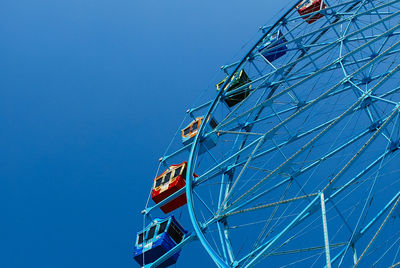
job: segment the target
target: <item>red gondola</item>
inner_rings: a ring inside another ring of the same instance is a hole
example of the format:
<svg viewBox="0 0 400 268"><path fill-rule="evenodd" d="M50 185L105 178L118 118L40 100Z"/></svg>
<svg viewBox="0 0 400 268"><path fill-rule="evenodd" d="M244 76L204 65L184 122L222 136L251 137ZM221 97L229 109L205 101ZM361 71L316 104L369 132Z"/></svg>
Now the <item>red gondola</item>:
<svg viewBox="0 0 400 268"><path fill-rule="evenodd" d="M170 196L186 185L186 175L187 161L177 165L172 165L160 175L154 179L154 185L152 191L152 198L155 203L158 203ZM161 210L166 214L186 204L187 202L186 193L184 193L174 199L161 207Z"/></svg>
<svg viewBox="0 0 400 268"><path fill-rule="evenodd" d="M303 16L304 15L319 11L326 8L326 4L321 0L305 0L301 2L301 3L297 5L298 13ZM320 13L315 13L315 14L308 16L304 16L303 19L305 19L308 24L310 24L323 17L324 15Z"/></svg>

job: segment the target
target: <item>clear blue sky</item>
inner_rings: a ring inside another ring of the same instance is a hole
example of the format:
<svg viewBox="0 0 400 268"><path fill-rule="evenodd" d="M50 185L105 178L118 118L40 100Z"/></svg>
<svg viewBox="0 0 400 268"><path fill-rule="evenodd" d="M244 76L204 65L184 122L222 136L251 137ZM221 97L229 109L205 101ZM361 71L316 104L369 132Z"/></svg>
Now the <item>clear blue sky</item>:
<svg viewBox="0 0 400 268"><path fill-rule="evenodd" d="M1 211L0 234L0 268L38 267L138 267L132 259L133 242L142 222L141 210L144 206L160 156L165 149L190 105L208 84L219 67L241 57L240 47L257 33L257 28L267 22L291 1L263 1L259 0L239 1L207 1L67 0L3 1L0 10L0 151L0 207ZM184 249L177 267L186 267L189 262L193 268L211 264L198 242Z"/></svg>

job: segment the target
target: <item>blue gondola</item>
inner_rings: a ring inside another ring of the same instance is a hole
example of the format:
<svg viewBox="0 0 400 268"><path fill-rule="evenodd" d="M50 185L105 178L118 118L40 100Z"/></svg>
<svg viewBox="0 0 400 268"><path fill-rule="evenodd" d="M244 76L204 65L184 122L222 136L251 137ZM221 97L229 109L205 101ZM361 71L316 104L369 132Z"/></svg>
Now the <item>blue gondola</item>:
<svg viewBox="0 0 400 268"><path fill-rule="evenodd" d="M269 38L267 42L263 44L259 50L262 56L270 62L272 62L286 54L286 53L288 49L286 45L287 41L283 35L280 30L274 34Z"/></svg>
<svg viewBox="0 0 400 268"><path fill-rule="evenodd" d="M142 266L152 263L170 250L184 239L188 234L173 216L166 218L156 218L143 230L137 234L137 236L134 251L134 258L137 263ZM167 267L176 263L180 253L180 251L178 251L157 267Z"/></svg>

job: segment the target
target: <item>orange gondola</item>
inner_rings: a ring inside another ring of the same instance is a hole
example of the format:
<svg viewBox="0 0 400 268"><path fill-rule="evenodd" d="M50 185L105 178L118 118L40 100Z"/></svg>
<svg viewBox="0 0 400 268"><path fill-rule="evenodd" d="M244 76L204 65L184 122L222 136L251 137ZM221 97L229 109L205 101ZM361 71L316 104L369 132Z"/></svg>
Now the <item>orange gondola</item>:
<svg viewBox="0 0 400 268"><path fill-rule="evenodd" d="M183 129L182 130L182 144L187 145L193 142L194 138L197 134L197 132L200 127L200 126L204 120L204 117L197 117L196 119L191 122L188 126ZM202 144L200 148L199 153L200 154L206 151L206 149L208 150L215 146L218 138L216 133L212 133L206 137L202 142ZM206 132L210 132L218 126L217 122L212 118L207 122L206 128Z"/></svg>

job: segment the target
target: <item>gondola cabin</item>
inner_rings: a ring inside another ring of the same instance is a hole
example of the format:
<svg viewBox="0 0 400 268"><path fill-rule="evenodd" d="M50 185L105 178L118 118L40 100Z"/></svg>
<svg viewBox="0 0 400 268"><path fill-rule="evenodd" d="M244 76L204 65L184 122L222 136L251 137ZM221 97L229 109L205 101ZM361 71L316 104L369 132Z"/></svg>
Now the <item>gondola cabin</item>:
<svg viewBox="0 0 400 268"><path fill-rule="evenodd" d="M187 161L177 165L172 165L160 175L154 179L154 183L152 191L152 200L156 203L158 203L170 196L186 185L186 175ZM187 202L186 193L184 193L174 199L161 207L161 210L166 214L186 204Z"/></svg>
<svg viewBox="0 0 400 268"><path fill-rule="evenodd" d="M279 30L271 36L270 37L267 42L262 45L259 50L259 51L264 58L270 62L272 62L286 54L286 53L288 49L286 45L287 41L283 35L280 30Z"/></svg>
<svg viewBox="0 0 400 268"><path fill-rule="evenodd" d="M173 216L164 219L160 218L156 218L143 230L137 233L136 241L134 249L134 258L137 263L142 266L152 263L169 251L183 240L188 234ZM167 267L176 263L180 253L180 251L178 251L157 267Z"/></svg>
<svg viewBox="0 0 400 268"><path fill-rule="evenodd" d="M224 100L226 104L230 107L231 107L241 102L249 96L251 86L241 87L251 82L251 81L247 74L244 70L239 71L241 72L236 72L234 76L232 77L231 82L229 87L225 89L227 93L239 88L241 88L240 90L239 90L233 94L227 96ZM220 82L216 85L218 91L219 90L220 90L223 85L226 81L227 78L226 78Z"/></svg>
<svg viewBox="0 0 400 268"><path fill-rule="evenodd" d="M193 142L194 139L197 134L198 129L199 130L200 126L204 119L204 117L197 117L196 119L191 122L188 126L183 129L182 130L182 141L183 145L187 145ZM210 149L216 145L218 137L216 133L211 133L208 135L206 135L205 139L201 141L201 145L199 150L199 154L200 154L206 151L206 149ZM217 122L212 118L205 122L207 124L205 129L206 133L213 132L211 131L217 127Z"/></svg>
<svg viewBox="0 0 400 268"><path fill-rule="evenodd" d="M320 11L326 8L326 4L321 0L305 0L298 4L296 8L297 8L298 12L307 23L310 24L316 21L324 16L324 15L319 12L319 13L314 13ZM303 16L308 14L313 13L315 14L313 14L309 16Z"/></svg>

